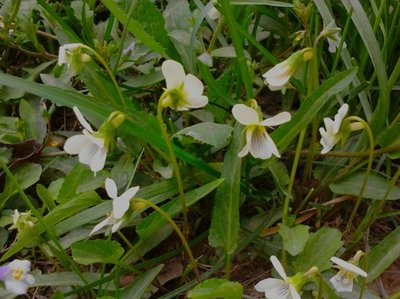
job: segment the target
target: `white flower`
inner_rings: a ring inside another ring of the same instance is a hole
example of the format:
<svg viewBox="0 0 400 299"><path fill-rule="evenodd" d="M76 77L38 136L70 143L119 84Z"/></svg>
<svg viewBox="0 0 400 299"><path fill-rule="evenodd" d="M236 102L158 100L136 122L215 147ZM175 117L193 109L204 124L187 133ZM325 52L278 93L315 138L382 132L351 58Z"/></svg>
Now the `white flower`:
<svg viewBox="0 0 400 299"><path fill-rule="evenodd" d="M358 251L354 258L347 262L341 259L336 257L331 257L331 261L339 266L339 272L334 276L330 280L331 283L338 292L352 292L353 288L353 281L356 276L359 275L363 277L367 277L367 273L358 267L353 264L357 262L363 253L360 251Z"/></svg>
<svg viewBox="0 0 400 299"><path fill-rule="evenodd" d="M302 63L312 58L313 54L313 50L310 48L306 48L304 49L292 54L290 57L278 64L262 75L265 79L265 84L267 84L272 91L280 90L284 93L289 83L290 78L292 77Z"/></svg>
<svg viewBox="0 0 400 299"><path fill-rule="evenodd" d="M181 64L173 60L167 60L162 63L161 69L166 81L165 97L162 102L162 106L165 107L169 106L172 109L180 111L187 110L190 108L199 108L207 105L208 101L207 96L203 96L204 85L200 80L191 74L186 75Z"/></svg>
<svg viewBox="0 0 400 299"><path fill-rule="evenodd" d="M78 72L82 67L84 63L90 61L91 57L87 54L82 52L82 49L86 47L86 46L81 43L73 43L69 44L66 44L62 46L60 46L59 50L58 61L58 65L67 64L68 68L72 68L74 72Z"/></svg>
<svg viewBox="0 0 400 299"><path fill-rule="evenodd" d="M28 274L31 266L31 262L27 260L15 260L5 266L0 267L0 279L4 281L5 287L8 291L18 295L25 294L29 286L33 284L35 281L34 277L30 274Z"/></svg>
<svg viewBox="0 0 400 299"><path fill-rule="evenodd" d="M111 228L112 233L116 232L122 224L124 220L124 215L128 210L130 205L130 201L140 188L138 186L130 188L121 195L119 197L117 194L117 187L113 179L107 178L105 182L106 190L109 197L113 200L112 205L113 206L112 211L108 217L94 227L90 234L91 235L99 230L105 226L112 225L112 230Z"/></svg>
<svg viewBox="0 0 400 299"><path fill-rule="evenodd" d="M8 229L16 229L21 230L25 228L31 228L33 227L36 220L35 218L31 216L31 211L19 213L19 212L16 208L14 211L13 217L12 215L13 225Z"/></svg>
<svg viewBox="0 0 400 299"><path fill-rule="evenodd" d="M300 295L296 289L294 282L292 282L290 277L287 276L280 262L274 255L270 259L275 269L281 277L283 279L277 279L271 278L265 279L259 282L255 285L255 289L259 292L264 292L266 298L277 299L301 299Z"/></svg>
<svg viewBox="0 0 400 299"><path fill-rule="evenodd" d="M329 44L328 51L331 53L335 53L336 51L339 47L341 40L341 38L339 32L337 32L332 35L332 38L328 36L327 38L328 46ZM342 46L342 49L345 49L347 46L348 45L344 42Z"/></svg>
<svg viewBox="0 0 400 299"><path fill-rule="evenodd" d="M93 130L89 124L85 119L82 114L77 107L73 107L73 111L74 111L79 121L84 128L82 132L84 135L76 135L68 138L64 146L65 151L70 154L78 154L79 158L79 161L83 164L90 166L91 170L95 173L100 170L104 167L108 150L108 146L106 144L105 139L95 132Z"/></svg>
<svg viewBox="0 0 400 299"><path fill-rule="evenodd" d="M344 119L348 112L349 107L347 104L343 104L338 111L333 120L329 118L324 118L325 130L323 127L319 128L319 133L320 131L321 137L320 142L323 147L321 154L325 154L331 150L340 139L341 137L340 129L342 124L343 119Z"/></svg>
<svg viewBox="0 0 400 299"><path fill-rule="evenodd" d="M263 159L267 159L274 155L279 158L280 155L274 142L267 132L265 126L276 126L289 121L291 117L290 113L286 112L282 112L273 117L263 120L259 113L254 109L242 104L237 104L233 106L232 113L236 120L245 126L246 144L237 156L243 157L250 152L253 157Z"/></svg>
<svg viewBox="0 0 400 299"><path fill-rule="evenodd" d="M221 16L220 12L216 9L214 5L213 0L211 0L206 6L207 13L206 13L208 18L213 19L211 20L216 20Z"/></svg>

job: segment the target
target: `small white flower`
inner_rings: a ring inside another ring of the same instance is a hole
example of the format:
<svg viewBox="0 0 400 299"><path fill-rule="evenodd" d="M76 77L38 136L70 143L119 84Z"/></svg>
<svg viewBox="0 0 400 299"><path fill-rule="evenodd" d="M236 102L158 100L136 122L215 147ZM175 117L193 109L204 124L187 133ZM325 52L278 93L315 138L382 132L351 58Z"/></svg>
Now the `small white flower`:
<svg viewBox="0 0 400 299"><path fill-rule="evenodd" d="M237 156L243 157L250 152L253 157L263 159L267 159L274 155L279 158L280 155L274 142L267 132L265 126L276 126L289 121L291 117L290 113L286 112L282 112L273 117L263 120L262 118L256 110L243 104L237 104L233 106L232 113L236 120L245 126L246 144Z"/></svg>
<svg viewBox="0 0 400 299"><path fill-rule="evenodd" d="M277 279L271 278L265 279L257 283L255 286L256 291L260 292L264 292L266 298L275 299L301 299L300 295L296 289L295 284L291 280L291 278L287 276L280 262L274 255L270 259L275 269L281 277L283 279Z"/></svg>
<svg viewBox="0 0 400 299"><path fill-rule="evenodd" d="M90 234L91 235L99 230L105 226L112 225L111 233L113 233L117 231L122 224L124 220L124 214L128 211L130 204L131 200L140 188L138 186L130 188L121 195L119 197L117 194L117 187L113 179L107 178L105 182L106 190L109 197L113 200L112 205L113 206L112 211L108 217L94 227Z"/></svg>
<svg viewBox="0 0 400 299"><path fill-rule="evenodd" d="M331 257L331 261L339 266L339 272L334 276L330 280L331 283L338 292L352 292L353 288L353 281L356 276L359 275L363 277L367 277L367 273L363 270L353 264L354 263L358 262L358 260L362 254L360 250L355 256L355 257L348 262L336 257Z"/></svg>
<svg viewBox="0 0 400 299"><path fill-rule="evenodd" d="M319 128L319 133L320 131L321 137L320 142L323 147L321 154L325 154L331 150L341 138L340 127L341 129L342 122L348 112L349 107L347 104L343 104L338 111L333 120L329 118L324 118L325 130L323 127Z"/></svg>
<svg viewBox="0 0 400 299"><path fill-rule="evenodd" d="M199 108L207 105L208 101L207 96L203 96L204 85L200 80L191 74L186 75L181 64L173 60L167 60L162 63L161 69L166 81L166 88L165 93L166 95L162 102L163 107L169 107L175 110L181 111L188 110L191 108Z"/></svg>
<svg viewBox="0 0 400 299"><path fill-rule="evenodd" d="M70 44L66 44L62 46L60 46L59 50L58 61L58 65L67 64L68 68L73 70L75 72L79 72L85 62L91 61L91 57L87 54L83 52L83 48L87 47L81 43L72 43Z"/></svg>
<svg viewBox="0 0 400 299"><path fill-rule="evenodd" d="M81 43L72 43L70 44L66 44L59 47L58 63L59 65L66 64L69 66L71 61L71 57L70 53L84 45Z"/></svg>
<svg viewBox="0 0 400 299"><path fill-rule="evenodd" d="M74 111L79 121L84 128L82 132L84 135L76 135L68 138L64 145L64 149L67 153L72 154L78 154L79 160L82 164L88 165L94 173L104 168L105 163L108 150L108 146L107 146L104 138L98 135L91 127L77 107L73 107L73 111Z"/></svg>
<svg viewBox="0 0 400 299"><path fill-rule="evenodd" d="M26 228L31 228L34 226L34 222L37 220L35 218L31 216L31 211L19 213L19 212L16 208L14 211L13 217L12 215L13 225L8 229L16 229L20 230Z"/></svg>
<svg viewBox="0 0 400 299"><path fill-rule="evenodd" d="M306 48L304 49L292 54L290 57L278 64L262 75L265 80L265 84L267 84L271 91L282 90L284 94L289 82L290 78L292 77L302 63L312 58L313 54L313 50L310 48Z"/></svg>
<svg viewBox="0 0 400 299"><path fill-rule="evenodd" d="M211 0L206 6L207 13L207 17L213 20L217 20L221 15L219 11L215 8L213 1L214 0Z"/></svg>
<svg viewBox="0 0 400 299"><path fill-rule="evenodd" d="M333 38L329 37L327 37L327 41L329 46L328 49L329 52L334 54L339 47L341 40L341 38L339 32L337 32L333 34ZM344 42L342 46L342 49L345 49L347 46L348 45Z"/></svg>
<svg viewBox="0 0 400 299"><path fill-rule="evenodd" d="M28 274L31 266L31 262L27 260L15 260L5 266L0 267L0 279L4 281L5 287L7 290L17 295L21 295L26 293L29 286L33 284L35 281L34 277L30 274Z"/></svg>

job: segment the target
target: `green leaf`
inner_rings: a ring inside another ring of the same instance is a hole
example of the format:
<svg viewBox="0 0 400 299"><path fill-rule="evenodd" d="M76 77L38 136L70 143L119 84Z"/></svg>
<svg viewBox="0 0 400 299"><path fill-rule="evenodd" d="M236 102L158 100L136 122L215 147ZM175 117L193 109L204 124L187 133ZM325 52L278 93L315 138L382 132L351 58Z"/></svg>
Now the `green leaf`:
<svg viewBox="0 0 400 299"><path fill-rule="evenodd" d="M209 238L210 245L214 247L224 247L226 254L231 255L234 251L238 243L239 230L240 226L239 204L240 200L240 188L241 166L242 159L237 157L242 145L242 136L243 126L237 123L234 130L232 143L230 145L224 159L222 176L225 180L221 186L217 189L212 216Z"/></svg>
<svg viewBox="0 0 400 299"><path fill-rule="evenodd" d="M191 299L211 299L215 298L232 299L241 299L243 295L243 289L242 285L238 282L234 282L223 279L216 278L212 278L204 281L199 284L194 288L188 292L187 297Z"/></svg>
<svg viewBox="0 0 400 299"><path fill-rule="evenodd" d="M222 124L210 123L200 123L183 129L177 132L173 137L180 137L183 135L191 137L200 143L208 144L213 146L219 148L227 144L233 130L234 129L230 126Z"/></svg>
<svg viewBox="0 0 400 299"><path fill-rule="evenodd" d="M378 143L383 147L396 146L400 146L400 133L399 135L400 129L400 123L396 123L381 134L378 139ZM398 151L390 152L387 154L389 158L393 159L397 159L400 158L400 150L396 150Z"/></svg>
<svg viewBox="0 0 400 299"><path fill-rule="evenodd" d="M385 194L390 187L391 189L386 199L389 200L395 200L400 198L400 188L396 186L390 186L390 179L386 179L379 175L378 174L370 173L368 177L368 182L365 190L363 194L363 198L367 198L375 200L381 200L384 198ZM353 173L338 182L332 183L329 186L332 192L342 195L343 194L358 196L360 192L361 187L364 177L365 172L361 171Z"/></svg>
<svg viewBox="0 0 400 299"><path fill-rule="evenodd" d="M279 7L286 7L290 8L293 7L293 4L280 1L268 0L230 0L230 3L233 5L265 5Z"/></svg>
<svg viewBox="0 0 400 299"><path fill-rule="evenodd" d="M39 133L38 122L36 117L36 113L32 106L31 107L30 103L25 100L21 100L19 107L19 113L21 118L24 123L25 139L35 139L35 140L39 139Z"/></svg>
<svg viewBox="0 0 400 299"><path fill-rule="evenodd" d="M148 47L157 53L165 57L176 57L176 53L164 27L164 21L162 15L155 5L149 1L145 0L138 0L132 17L129 22L127 30L140 40ZM114 0L102 0L102 2L118 20L120 22L125 26L126 24L126 14L118 5Z"/></svg>
<svg viewBox="0 0 400 299"><path fill-rule="evenodd" d="M281 235L283 244L283 248L289 252L293 256L295 256L302 252L304 248L309 237L309 231L310 227L305 225L297 225L291 229L285 225L281 224L279 226L279 234Z"/></svg>
<svg viewBox="0 0 400 299"><path fill-rule="evenodd" d="M154 233L160 228L167 222L156 210L137 225L136 230L141 239L146 239ZM199 200L211 192L221 184L225 180L221 179L218 179L211 182L193 190L189 192L185 193L186 206L189 207L194 204ZM161 209L165 211L170 217L173 217L181 212L181 208L180 199L178 198L162 206Z"/></svg>
<svg viewBox="0 0 400 299"><path fill-rule="evenodd" d="M49 211L55 208L56 206L55 201L51 194L47 188L40 184L37 184L36 187L36 192L39 197L45 205Z"/></svg>
<svg viewBox="0 0 400 299"><path fill-rule="evenodd" d="M151 283L162 269L165 266L161 264L135 278L133 282L125 288L124 289L120 296L121 299L141 299L145 292L147 290Z"/></svg>
<svg viewBox="0 0 400 299"><path fill-rule="evenodd" d="M85 169L86 171L87 167L80 163L77 163L66 176L60 190L58 194L59 194L57 200L58 202L63 203L67 201L70 198L76 195L77 193L77 189L82 179L85 174Z"/></svg>
<svg viewBox="0 0 400 299"><path fill-rule="evenodd" d="M96 263L108 263L117 264L124 252L124 250L121 245L117 241L107 240L97 239L99 240L87 240L79 241L71 245L72 252L72 256L73 260L81 264L88 265Z"/></svg>
<svg viewBox="0 0 400 299"><path fill-rule="evenodd" d="M368 275L365 282L369 283L377 278L395 261L399 258L400 254L400 227L398 227L386 237L368 253L366 257L362 261L362 263L365 259L368 266Z"/></svg>
<svg viewBox="0 0 400 299"><path fill-rule="evenodd" d="M327 227L323 227L316 232L311 235L306 244L303 251L297 257L293 264L296 272L305 272L314 266L317 266L321 272L325 271L331 267L330 259L343 244L341 240L341 233L336 229L331 228Z"/></svg>

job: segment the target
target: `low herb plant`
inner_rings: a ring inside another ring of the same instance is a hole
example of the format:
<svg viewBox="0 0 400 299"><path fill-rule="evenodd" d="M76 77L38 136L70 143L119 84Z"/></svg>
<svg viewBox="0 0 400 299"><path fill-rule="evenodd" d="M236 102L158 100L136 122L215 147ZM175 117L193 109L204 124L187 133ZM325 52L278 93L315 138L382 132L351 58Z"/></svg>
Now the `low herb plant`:
<svg viewBox="0 0 400 299"><path fill-rule="evenodd" d="M399 81L400 71L400 5L399 1L329 0L218 0L212 1L84 0L62 1L30 0L2 0L0 4L0 164L1 168L0 219L0 298L59 298L194 298L263 298L282 299L315 298L398 298L400 293L382 280L387 270L400 257L398 224L400 129Z"/></svg>

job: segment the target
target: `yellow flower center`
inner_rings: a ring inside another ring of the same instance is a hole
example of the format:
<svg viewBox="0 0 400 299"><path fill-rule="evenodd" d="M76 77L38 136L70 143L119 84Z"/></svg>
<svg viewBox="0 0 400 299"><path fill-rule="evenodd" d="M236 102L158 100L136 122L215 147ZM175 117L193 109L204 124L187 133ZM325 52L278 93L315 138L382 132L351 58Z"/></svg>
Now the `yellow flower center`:
<svg viewBox="0 0 400 299"><path fill-rule="evenodd" d="M12 268L10 272L11 272L11 273L14 278L14 279L19 280L23 278L24 274L24 270L20 268Z"/></svg>
<svg viewBox="0 0 400 299"><path fill-rule="evenodd" d="M164 107L168 107L168 106L174 110L176 110L181 106L188 104L187 96L184 90L184 83L182 82L181 84L172 89L167 90L168 93L166 97L162 102L162 106Z"/></svg>

